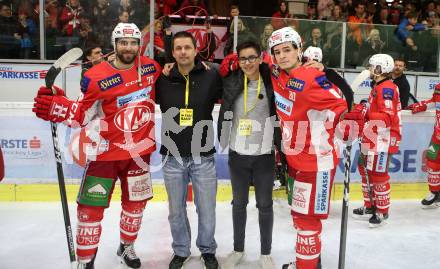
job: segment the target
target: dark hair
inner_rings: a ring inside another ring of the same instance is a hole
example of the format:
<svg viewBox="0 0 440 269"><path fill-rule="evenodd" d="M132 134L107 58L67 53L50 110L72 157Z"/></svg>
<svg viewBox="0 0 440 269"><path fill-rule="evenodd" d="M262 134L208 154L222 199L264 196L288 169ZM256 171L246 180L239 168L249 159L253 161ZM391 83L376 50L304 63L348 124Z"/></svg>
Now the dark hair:
<svg viewBox="0 0 440 269"><path fill-rule="evenodd" d="M281 13L283 13L281 10L281 4L284 3L286 7L286 12L285 10L284 14L289 14L289 6L287 1L280 1L278 8Z"/></svg>
<svg viewBox="0 0 440 269"><path fill-rule="evenodd" d="M408 19L415 18L417 19L418 17L418 13L416 11L412 11L408 13L407 17Z"/></svg>
<svg viewBox="0 0 440 269"><path fill-rule="evenodd" d="M238 5L231 5L230 8L230 10L235 9L239 9Z"/></svg>
<svg viewBox="0 0 440 269"><path fill-rule="evenodd" d="M261 46L257 43L253 41L245 41L236 46L238 47L235 49L237 50L237 54L239 54L241 50L249 48L253 48L256 52L259 57L261 54Z"/></svg>
<svg viewBox="0 0 440 269"><path fill-rule="evenodd" d="M404 58L400 57L398 57L394 59L394 61L398 61L403 62L406 67L406 62Z"/></svg>
<svg viewBox="0 0 440 269"><path fill-rule="evenodd" d="M173 35L171 46L172 46L172 50L174 50L174 43L175 39L180 38L190 38L195 48L197 47L196 45L196 41L192 34L188 32L184 31L180 31Z"/></svg>
<svg viewBox="0 0 440 269"><path fill-rule="evenodd" d="M92 51L97 48L101 48L101 44L100 46L99 44L90 42L87 47L84 51L82 62L86 62L88 61L87 57L91 55Z"/></svg>

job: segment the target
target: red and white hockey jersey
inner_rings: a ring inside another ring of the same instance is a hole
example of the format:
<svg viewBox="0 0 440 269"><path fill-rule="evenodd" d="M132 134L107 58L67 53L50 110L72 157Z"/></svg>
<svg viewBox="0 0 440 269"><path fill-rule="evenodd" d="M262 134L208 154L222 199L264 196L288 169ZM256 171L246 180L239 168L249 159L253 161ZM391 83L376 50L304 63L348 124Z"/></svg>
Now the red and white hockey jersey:
<svg viewBox="0 0 440 269"><path fill-rule="evenodd" d="M337 155L334 143L334 137L335 127L339 120L342 113L347 110L347 104L340 94L340 90L326 78L325 73L313 68L300 67L291 70L290 74L280 69L277 65L273 65L271 75L275 93L275 100L277 112L280 119L283 135L283 150L286 155L288 164L295 169L301 171L324 171L333 169L336 165L338 161Z"/></svg>
<svg viewBox="0 0 440 269"><path fill-rule="evenodd" d="M126 70L118 70L108 62L103 62L95 66L86 72L81 82L82 97L77 103L77 110L73 119L66 123L71 126L85 126L86 133L92 142L87 144L84 150L89 160L105 161L130 159L150 153L155 150L154 118L155 101L155 91L154 84L161 72L160 67L156 62L146 57L141 57L142 86L138 84L137 59L132 67Z"/></svg>
<svg viewBox="0 0 440 269"><path fill-rule="evenodd" d="M363 153L367 154L367 149L377 152L397 153L401 139L401 106L398 88L391 80L386 80L380 82L374 86L370 93L368 104L368 110L366 116L367 120L364 128L362 140Z"/></svg>

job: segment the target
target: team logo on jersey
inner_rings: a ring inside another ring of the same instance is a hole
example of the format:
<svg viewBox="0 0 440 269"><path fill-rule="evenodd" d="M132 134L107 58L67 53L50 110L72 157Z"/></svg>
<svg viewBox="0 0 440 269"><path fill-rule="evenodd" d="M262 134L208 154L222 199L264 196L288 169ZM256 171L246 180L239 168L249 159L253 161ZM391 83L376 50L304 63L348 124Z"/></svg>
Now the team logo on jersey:
<svg viewBox="0 0 440 269"><path fill-rule="evenodd" d="M272 69L272 76L276 79L278 79L280 74L279 68L278 66L274 66Z"/></svg>
<svg viewBox="0 0 440 269"><path fill-rule="evenodd" d="M290 116L292 111L293 106L293 102L285 98L279 94L275 92L275 103L278 110L287 115Z"/></svg>
<svg viewBox="0 0 440 269"><path fill-rule="evenodd" d="M331 88L332 88L332 84L329 81L325 75L321 75L323 76L320 76L316 78L315 79L318 84L324 89L327 90Z"/></svg>
<svg viewBox="0 0 440 269"><path fill-rule="evenodd" d="M117 97L117 106L118 108L130 103L142 102L150 98L150 93L152 89L151 85L147 87L142 89L131 93L124 96Z"/></svg>
<svg viewBox="0 0 440 269"><path fill-rule="evenodd" d="M146 106L129 106L122 109L115 115L114 119L114 123L116 127L120 130L124 132L136 132L146 126L150 121L152 115L150 109Z"/></svg>
<svg viewBox="0 0 440 269"><path fill-rule="evenodd" d="M316 187L315 206L314 213L317 214L327 214L328 212L329 207L330 185L330 177L331 179L330 171L319 171L318 173L317 171L316 182Z"/></svg>
<svg viewBox="0 0 440 269"><path fill-rule="evenodd" d="M383 99L388 100L392 100L394 96L394 92L393 89L389 88L383 88L382 95L383 95Z"/></svg>
<svg viewBox="0 0 440 269"><path fill-rule="evenodd" d="M81 91L84 93L86 92L89 86L91 79L89 77L85 76L83 76L82 80L81 78L80 87Z"/></svg>
<svg viewBox="0 0 440 269"><path fill-rule="evenodd" d="M141 75L143 76L151 74L156 72L156 68L154 64L148 64L146 65L142 65L141 68Z"/></svg>
<svg viewBox="0 0 440 269"><path fill-rule="evenodd" d="M287 88L297 91L299 91L299 92L303 91L305 84L305 82L299 79L295 78L291 78L287 83Z"/></svg>
<svg viewBox="0 0 440 269"><path fill-rule="evenodd" d="M98 80L98 85L102 91L105 91L110 89L123 83L123 80L120 74L116 74L112 76L99 81Z"/></svg>

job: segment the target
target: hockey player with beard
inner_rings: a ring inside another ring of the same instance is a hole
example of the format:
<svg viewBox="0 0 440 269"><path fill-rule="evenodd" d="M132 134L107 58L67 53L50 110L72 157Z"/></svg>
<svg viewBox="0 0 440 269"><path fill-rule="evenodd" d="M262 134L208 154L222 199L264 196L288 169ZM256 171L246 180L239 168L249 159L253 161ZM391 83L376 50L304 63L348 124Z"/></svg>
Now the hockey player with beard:
<svg viewBox="0 0 440 269"><path fill-rule="evenodd" d="M353 210L353 217L365 219L369 219L369 227L374 228L383 225L388 217L388 213L390 205L390 189L388 167L391 154L397 154L401 138L401 107L398 88L390 78L391 73L394 67L394 61L392 57L386 54L374 54L369 61L370 76L374 84L369 97L368 102L365 106L361 104L356 105L353 110L345 115L345 119L354 120L358 122L359 126L363 127L361 152L360 156L359 171L362 177L362 189L364 200L364 206Z"/></svg>
<svg viewBox="0 0 440 269"><path fill-rule="evenodd" d="M440 148L440 84L437 84L435 87L432 98L428 100L419 102L411 105L408 108L412 110L412 113L417 113L425 111L429 108L436 107L436 118L434 128L434 130L429 147L426 154L428 171L428 184L430 193L421 202L424 209L440 207L440 158L439 154Z"/></svg>
<svg viewBox="0 0 440 269"><path fill-rule="evenodd" d="M93 269L101 233L101 222L103 218L104 209L108 207L117 178L121 181L122 197L122 210L120 220L120 245L116 253L129 268L141 268L141 263L134 250L134 243L141 225L143 212L147 202L153 195L149 168L150 156L155 149L154 130L154 101L155 97L154 84L160 73L160 65L147 57L139 56L139 49L141 45L141 33L135 24L127 23L118 23L112 34L112 42L117 58L111 62L104 61L85 72L81 84L82 97L77 101L68 100L64 95L64 91L56 87L56 94L52 96L52 89L41 87L35 100L33 110L40 119L55 122L62 122L71 127L88 127L87 131L93 142L89 144L86 150L89 160L85 170L77 200L77 229L76 236L78 263L78 269Z"/></svg>
<svg viewBox="0 0 440 269"><path fill-rule="evenodd" d="M273 32L269 40L269 47L275 63L271 68L271 78L275 93L275 100L277 113L281 122L283 151L287 158L289 176L295 180L291 189L291 210L294 226L297 230L296 249L296 261L289 264L284 264L283 268L313 269L320 268L319 261L321 250L321 237L322 225L321 220L327 218L329 213L331 187L333 182L336 165L338 161L334 140L335 127L347 110L347 105L339 93L338 89L327 79L324 72L301 65L302 44L300 35L290 27L285 27Z"/></svg>

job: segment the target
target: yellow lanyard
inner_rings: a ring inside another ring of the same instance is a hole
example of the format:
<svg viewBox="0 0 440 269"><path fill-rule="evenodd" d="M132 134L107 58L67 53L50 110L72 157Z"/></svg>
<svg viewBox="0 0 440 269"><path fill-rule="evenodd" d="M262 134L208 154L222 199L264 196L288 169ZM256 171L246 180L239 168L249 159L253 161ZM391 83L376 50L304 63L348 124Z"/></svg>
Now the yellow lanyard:
<svg viewBox="0 0 440 269"><path fill-rule="evenodd" d="M189 103L189 74L187 75L183 75L183 77L184 77L186 81L185 96L185 108L187 108Z"/></svg>
<svg viewBox="0 0 440 269"><path fill-rule="evenodd" d="M257 95L254 102L249 110L247 110L247 100L248 88L247 77L245 74L244 79L244 114L247 115L247 113L254 109L258 101L261 89L261 78L259 74L257 90Z"/></svg>

